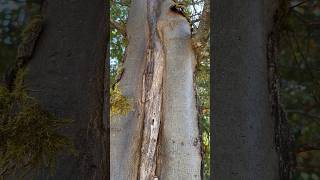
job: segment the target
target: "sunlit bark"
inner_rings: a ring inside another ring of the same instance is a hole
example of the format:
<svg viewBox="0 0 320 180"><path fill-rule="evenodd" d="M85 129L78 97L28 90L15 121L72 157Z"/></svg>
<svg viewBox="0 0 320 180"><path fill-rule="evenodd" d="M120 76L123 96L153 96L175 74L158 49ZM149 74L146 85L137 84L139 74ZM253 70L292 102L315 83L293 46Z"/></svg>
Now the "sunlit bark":
<svg viewBox="0 0 320 180"><path fill-rule="evenodd" d="M140 0L133 0L130 8L127 29L128 41L127 54L124 66L124 74L120 82L120 89L133 105L133 109L126 115L111 117L111 179L152 179L156 177L163 179L200 179L201 167L200 143L194 92L193 75L195 64L195 56L191 44L191 29L187 20L179 14L170 10L171 1L160 2L153 0L147 2Z"/></svg>

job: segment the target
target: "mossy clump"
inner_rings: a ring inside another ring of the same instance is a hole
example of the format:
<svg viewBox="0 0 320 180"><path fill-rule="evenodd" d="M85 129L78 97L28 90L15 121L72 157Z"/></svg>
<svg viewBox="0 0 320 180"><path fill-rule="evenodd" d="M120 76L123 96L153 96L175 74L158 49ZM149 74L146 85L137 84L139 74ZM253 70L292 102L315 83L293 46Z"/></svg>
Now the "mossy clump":
<svg viewBox="0 0 320 180"><path fill-rule="evenodd" d="M65 126L72 121L65 119L59 119L43 109L36 101L36 100L28 95L23 85L23 78L25 71L19 69L15 82L15 86L14 90L10 91L4 86L0 86L0 167L0 179L10 175L23 179L24 176L30 171L37 168L50 168L51 172L54 173L55 166L58 153L65 151L72 154L76 154L72 141L58 132L60 128Z"/></svg>
<svg viewBox="0 0 320 180"><path fill-rule="evenodd" d="M111 89L111 97L110 95L111 102L110 100L111 108L111 116L118 115L126 115L132 108L132 106L129 101L127 97L123 96L117 84L116 83L113 89Z"/></svg>
<svg viewBox="0 0 320 180"><path fill-rule="evenodd" d="M36 32L39 28L40 29L44 21L44 19L42 15L34 15L27 23L25 28L23 30L21 34L22 39L22 43L27 43L27 42L29 38L29 37L33 35L32 33Z"/></svg>

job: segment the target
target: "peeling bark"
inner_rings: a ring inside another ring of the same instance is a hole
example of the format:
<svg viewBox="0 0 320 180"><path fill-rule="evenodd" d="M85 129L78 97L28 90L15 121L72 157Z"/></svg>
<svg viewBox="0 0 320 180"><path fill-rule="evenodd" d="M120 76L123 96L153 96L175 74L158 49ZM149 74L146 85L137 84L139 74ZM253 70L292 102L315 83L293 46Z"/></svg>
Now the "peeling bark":
<svg viewBox="0 0 320 180"><path fill-rule="evenodd" d="M156 163L156 148L157 146L161 120L162 98L162 94L163 92L162 87L164 64L165 62L163 49L163 45L157 32L157 20L158 16L157 11L160 5L159 1L153 0L147 2L148 30L149 35L148 43L148 47L146 51L146 60L145 71L143 77L142 99L143 105L144 115L143 138L141 148L141 155L139 179L142 180L147 180L151 179L157 175L155 175Z"/></svg>

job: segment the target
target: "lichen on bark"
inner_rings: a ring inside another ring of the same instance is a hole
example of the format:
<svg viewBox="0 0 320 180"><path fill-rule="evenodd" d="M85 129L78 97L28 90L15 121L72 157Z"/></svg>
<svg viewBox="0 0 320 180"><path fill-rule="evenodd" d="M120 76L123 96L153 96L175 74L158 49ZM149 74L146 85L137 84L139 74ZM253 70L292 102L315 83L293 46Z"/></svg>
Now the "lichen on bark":
<svg viewBox="0 0 320 180"><path fill-rule="evenodd" d="M18 71L26 66L26 65L30 60L31 59L35 49L36 45L36 44L43 29L43 25L44 21L43 16L39 14L32 17L26 25L21 34L21 42L18 47L17 51L16 60L15 64L9 69L7 71L4 78L7 86L10 91L14 88L14 84Z"/></svg>
<svg viewBox="0 0 320 180"><path fill-rule="evenodd" d="M132 108L132 106L127 97L124 96L121 92L118 86L118 84L115 84L113 89L109 90L111 91L110 101L111 107L111 116L122 115L126 115Z"/></svg>
<svg viewBox="0 0 320 180"><path fill-rule="evenodd" d="M12 176L23 179L30 171L39 168L50 168L52 174L54 174L56 163L56 159L59 153L65 152L76 155L76 151L71 140L67 137L59 133L59 129L69 124L72 120L57 117L42 108L40 104L34 98L29 96L26 89L23 84L23 80L26 73L25 69L20 69L16 76L14 89L11 91L6 87L0 85L0 170L0 178L5 178L8 176Z"/></svg>

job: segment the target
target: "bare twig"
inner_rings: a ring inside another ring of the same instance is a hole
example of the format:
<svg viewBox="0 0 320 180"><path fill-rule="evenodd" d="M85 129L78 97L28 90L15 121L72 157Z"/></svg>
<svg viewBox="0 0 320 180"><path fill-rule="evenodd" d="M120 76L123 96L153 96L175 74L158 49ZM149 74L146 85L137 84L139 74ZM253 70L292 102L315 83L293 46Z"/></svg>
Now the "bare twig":
<svg viewBox="0 0 320 180"><path fill-rule="evenodd" d="M320 150L320 146L319 145L309 144L305 144L297 148L295 152L298 153L306 152L309 151Z"/></svg>
<svg viewBox="0 0 320 180"><path fill-rule="evenodd" d="M308 73L317 88L320 88L319 84L318 83L317 79L314 74L310 67L309 62L307 60L306 56L303 52L299 42L295 34L295 32L293 32L293 37L292 35L293 40L296 45L296 49L300 55L302 61L303 61L306 68L306 73ZM316 94L312 93L313 95L313 97L316 102L320 102L320 101L317 96Z"/></svg>
<svg viewBox="0 0 320 180"><path fill-rule="evenodd" d="M320 167L313 166L307 165L299 165L301 166L296 166L295 169L297 170L310 172L314 172L314 171L318 172L320 169Z"/></svg>
<svg viewBox="0 0 320 180"><path fill-rule="evenodd" d="M208 0L204 0L204 5L201 17L198 19L200 19L200 23L195 35L193 36L192 41L193 47L195 51L198 64L203 58L203 53L206 49L208 45L209 36L210 26L209 28L210 20L210 1Z"/></svg>
<svg viewBox="0 0 320 180"><path fill-rule="evenodd" d="M304 0L290 7L290 9L293 9L303 4L304 4L310 0Z"/></svg>
<svg viewBox="0 0 320 180"><path fill-rule="evenodd" d="M286 110L287 113L295 113L303 115L313 119L317 119L320 120L320 116L314 115L316 114L312 114L299 110Z"/></svg>

